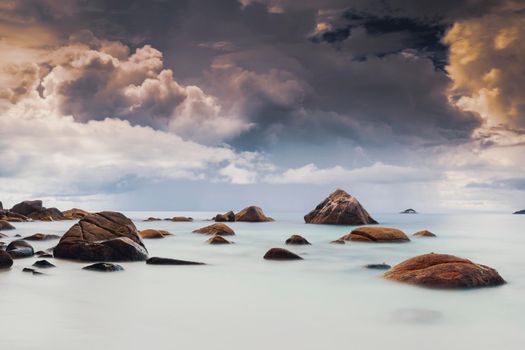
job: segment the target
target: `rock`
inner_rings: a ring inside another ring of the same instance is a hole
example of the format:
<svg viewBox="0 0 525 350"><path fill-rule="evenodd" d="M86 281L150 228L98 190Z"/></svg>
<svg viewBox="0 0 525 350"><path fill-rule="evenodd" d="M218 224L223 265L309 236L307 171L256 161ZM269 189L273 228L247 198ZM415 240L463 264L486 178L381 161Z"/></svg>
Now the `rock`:
<svg viewBox="0 0 525 350"><path fill-rule="evenodd" d="M15 229L15 227L7 221L3 220L0 220L0 230L11 230Z"/></svg>
<svg viewBox="0 0 525 350"><path fill-rule="evenodd" d="M416 210L415 210L411 208L409 209L407 209L399 213L404 214L417 214Z"/></svg>
<svg viewBox="0 0 525 350"><path fill-rule="evenodd" d="M422 230L413 234L413 236L420 237L435 237L437 236L433 233L427 230Z"/></svg>
<svg viewBox="0 0 525 350"><path fill-rule="evenodd" d="M447 288L451 289L496 286L504 284L504 280L495 269L487 266L474 263L470 260L450 255L430 253L414 257L403 262L395 266L384 274L385 278L396 281L434 288Z"/></svg>
<svg viewBox="0 0 525 350"><path fill-rule="evenodd" d="M42 275L44 274L31 268L23 268L22 272L32 273L34 275Z"/></svg>
<svg viewBox="0 0 525 350"><path fill-rule="evenodd" d="M49 240L58 239L62 238L60 236L51 234L36 233L32 235L25 237L24 240L35 241L42 241Z"/></svg>
<svg viewBox="0 0 525 350"><path fill-rule="evenodd" d="M124 271L124 269L121 265L110 263L106 263L100 262L94 264L83 267L82 269L86 270L102 272L109 272Z"/></svg>
<svg viewBox="0 0 525 350"><path fill-rule="evenodd" d="M15 234L14 238L15 237L19 238L22 236L19 234Z"/></svg>
<svg viewBox="0 0 525 350"><path fill-rule="evenodd" d="M162 219L155 217L150 217L148 218L142 221L147 222L161 221Z"/></svg>
<svg viewBox="0 0 525 350"><path fill-rule="evenodd" d="M175 217L164 219L167 220L175 222L192 222L193 220L193 218L189 217L175 216Z"/></svg>
<svg viewBox="0 0 525 350"><path fill-rule="evenodd" d="M40 212L36 212L28 215L28 217L34 220L47 221L51 221L64 220L64 217L61 211L56 208L45 208L44 210Z"/></svg>
<svg viewBox="0 0 525 350"><path fill-rule="evenodd" d="M1 201L0 202L0 210L3 210L3 205Z"/></svg>
<svg viewBox="0 0 525 350"><path fill-rule="evenodd" d="M513 213L514 214L525 214L525 209L521 210L520 210Z"/></svg>
<svg viewBox="0 0 525 350"><path fill-rule="evenodd" d="M383 263L379 263L381 264L369 264L365 265L365 268L369 269L386 270L390 269L391 267L390 265Z"/></svg>
<svg viewBox="0 0 525 350"><path fill-rule="evenodd" d="M6 248L6 250L13 259L24 258L30 257L34 255L34 251L32 246L28 243L22 240L15 240L10 243Z"/></svg>
<svg viewBox="0 0 525 350"><path fill-rule="evenodd" d="M13 264L13 260L11 256L6 251L0 250L0 269L5 269L10 268Z"/></svg>
<svg viewBox="0 0 525 350"><path fill-rule="evenodd" d="M63 212L62 213L65 220L75 220L80 219L92 214L92 213L89 212L81 209L76 208L72 208Z"/></svg>
<svg viewBox="0 0 525 350"><path fill-rule="evenodd" d="M344 240L340 238L335 240L334 240L329 243L336 244L345 244L345 240Z"/></svg>
<svg viewBox="0 0 525 350"><path fill-rule="evenodd" d="M197 262L181 260L168 258L154 257L147 259L146 263L152 265L205 265L205 264L201 262Z"/></svg>
<svg viewBox="0 0 525 350"><path fill-rule="evenodd" d="M214 245L217 244L230 244L233 243L227 240L223 237L219 235L214 235L214 236L207 240L207 243Z"/></svg>
<svg viewBox="0 0 525 350"><path fill-rule="evenodd" d="M37 255L41 258L53 258L53 255L49 253L36 254L35 252L35 255Z"/></svg>
<svg viewBox="0 0 525 350"><path fill-rule="evenodd" d="M10 212L23 215L25 216L29 216L30 214L42 212L45 209L41 200L35 200L31 201L24 201L17 204L11 208Z"/></svg>
<svg viewBox="0 0 525 350"><path fill-rule="evenodd" d="M56 266L46 260L38 260L31 266L42 268L49 268L56 267Z"/></svg>
<svg viewBox="0 0 525 350"><path fill-rule="evenodd" d="M246 208L235 214L235 221L248 222L267 222L274 221L274 219L265 215L262 210L262 209L256 206L251 206Z"/></svg>
<svg viewBox="0 0 525 350"><path fill-rule="evenodd" d="M303 237L299 235L295 234L294 234L287 239L285 243L289 245L310 245L310 243Z"/></svg>
<svg viewBox="0 0 525 350"><path fill-rule="evenodd" d="M264 259L271 260L301 260L303 259L299 256L285 249L281 248L272 248L264 254Z"/></svg>
<svg viewBox="0 0 525 350"><path fill-rule="evenodd" d="M350 233L341 237L340 239L347 241L367 242L382 243L389 243L391 242L398 243L411 241L410 240L403 231L394 228L378 227L358 227L350 232Z"/></svg>
<svg viewBox="0 0 525 350"><path fill-rule="evenodd" d="M211 225L194 230L193 233L198 233L210 235L219 235L224 236L229 235L233 235L235 234L233 230L228 226L226 224L220 223L216 223Z"/></svg>
<svg viewBox="0 0 525 350"><path fill-rule="evenodd" d="M218 214L211 220L213 220L217 222L234 222L235 220L235 214L233 211L229 211L229 212L222 214Z"/></svg>
<svg viewBox="0 0 525 350"><path fill-rule="evenodd" d="M147 259L148 253L133 222L121 213L115 212L100 212L82 218L65 233L54 250L54 254L55 258L69 259L87 261L138 261Z"/></svg>
<svg viewBox="0 0 525 350"><path fill-rule="evenodd" d="M162 238L173 235L173 234L169 232L164 230L147 229L139 232L142 239L155 239Z"/></svg>
<svg viewBox="0 0 525 350"><path fill-rule="evenodd" d="M341 189L338 189L332 193L322 202L316 206L316 208L303 217L306 223L317 224L355 225L370 224L377 224L377 221L374 220L362 206L357 199Z"/></svg>
<svg viewBox="0 0 525 350"><path fill-rule="evenodd" d="M4 210L3 212L0 212L0 220L3 220L11 222L22 222L31 221L31 219L23 215Z"/></svg>

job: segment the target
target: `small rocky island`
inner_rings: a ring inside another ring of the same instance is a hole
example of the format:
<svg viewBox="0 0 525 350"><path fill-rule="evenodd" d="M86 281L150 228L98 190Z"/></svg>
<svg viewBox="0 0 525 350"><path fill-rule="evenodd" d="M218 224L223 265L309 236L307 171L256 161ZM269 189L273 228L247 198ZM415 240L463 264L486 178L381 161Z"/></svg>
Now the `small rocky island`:
<svg viewBox="0 0 525 350"><path fill-rule="evenodd" d="M406 209L399 213L404 214L415 214L419 213L414 209L411 208L407 209Z"/></svg>
<svg viewBox="0 0 525 350"><path fill-rule="evenodd" d="M514 214L525 214L525 209L521 210L520 210L513 213Z"/></svg>
<svg viewBox="0 0 525 350"><path fill-rule="evenodd" d="M341 189L338 189L332 193L313 210L303 217L306 223L317 224L348 225L378 224L363 207L357 199Z"/></svg>
<svg viewBox="0 0 525 350"><path fill-rule="evenodd" d="M211 220L218 222L270 222L275 220L268 216L266 216L261 208L256 206L250 206L245 208L237 213L232 212L234 211L229 211L223 214L218 214Z"/></svg>

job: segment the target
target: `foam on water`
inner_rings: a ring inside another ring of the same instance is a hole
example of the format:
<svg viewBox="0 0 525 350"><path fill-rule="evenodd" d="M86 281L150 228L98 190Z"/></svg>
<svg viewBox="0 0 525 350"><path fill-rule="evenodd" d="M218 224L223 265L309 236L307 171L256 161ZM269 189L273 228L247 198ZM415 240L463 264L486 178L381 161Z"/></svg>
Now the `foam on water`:
<svg viewBox="0 0 525 350"><path fill-rule="evenodd" d="M207 266L153 266L142 263L122 263L125 272L100 273L81 270L86 264L49 258L58 267L44 270L47 276L35 276L21 271L39 258L16 260L11 270L0 272L1 344L7 349L145 349L326 349L494 349L522 349L525 338L525 256L522 251L525 246L525 216L492 214L416 215L376 215L381 225L400 228L410 235L418 230L427 229L437 234L439 238L415 238L407 244L332 244L328 243L351 230L351 226L304 225L301 214L268 213L278 221L270 223L230 223L237 235L229 237L236 244L215 246L205 244L207 236L190 233L193 229L211 224L205 220L216 213L127 212L139 229L152 228L164 229L176 234L169 238L144 241L151 255L206 262ZM383 280L380 271L363 269L364 264L385 262L392 265L419 254L429 252L449 253L494 267L509 283L501 287L462 291L430 290ZM284 240L293 233L303 234L313 245L287 248L304 257L303 261L279 262L262 260L262 256L270 247L285 247ZM15 223L17 230L3 232L10 236L5 242L11 241L16 233L26 236L38 232L62 235L73 222L48 222ZM149 216L170 217L176 215L187 215L196 218L195 222L141 222ZM57 241L31 242L36 250L52 247Z"/></svg>

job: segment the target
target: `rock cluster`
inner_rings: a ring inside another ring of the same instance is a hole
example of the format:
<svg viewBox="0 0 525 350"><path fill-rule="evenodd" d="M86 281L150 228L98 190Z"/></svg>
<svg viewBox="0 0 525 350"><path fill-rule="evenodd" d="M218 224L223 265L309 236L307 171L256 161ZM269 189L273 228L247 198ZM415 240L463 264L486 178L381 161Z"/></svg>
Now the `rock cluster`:
<svg viewBox="0 0 525 350"><path fill-rule="evenodd" d="M232 222L236 221L243 222L267 222L274 221L274 219L265 215L263 211L260 207L254 206L250 206L245 208L237 213L233 213L233 210L223 214L217 214L212 220L219 222Z"/></svg>

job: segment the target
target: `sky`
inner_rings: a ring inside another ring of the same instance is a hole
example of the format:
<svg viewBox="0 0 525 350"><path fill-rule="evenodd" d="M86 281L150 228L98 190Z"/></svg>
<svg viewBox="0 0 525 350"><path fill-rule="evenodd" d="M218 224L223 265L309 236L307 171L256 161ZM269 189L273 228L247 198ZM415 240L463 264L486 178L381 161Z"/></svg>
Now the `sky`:
<svg viewBox="0 0 525 350"><path fill-rule="evenodd" d="M268 211L306 211L339 186L357 197L370 212L396 212L410 207L425 212L484 211L512 211L525 208L525 0L219 0L151 1L126 0L0 0L0 199L6 208L24 199L44 199L46 206L77 207L93 210L237 210L256 203Z"/></svg>

